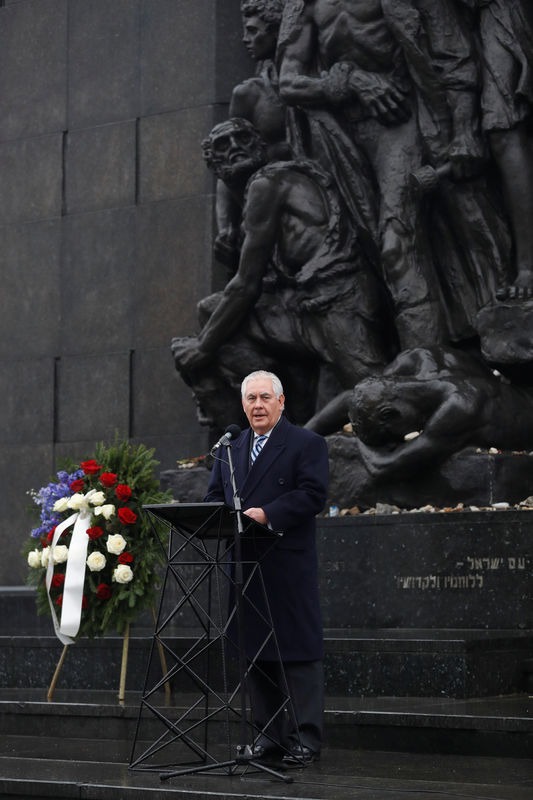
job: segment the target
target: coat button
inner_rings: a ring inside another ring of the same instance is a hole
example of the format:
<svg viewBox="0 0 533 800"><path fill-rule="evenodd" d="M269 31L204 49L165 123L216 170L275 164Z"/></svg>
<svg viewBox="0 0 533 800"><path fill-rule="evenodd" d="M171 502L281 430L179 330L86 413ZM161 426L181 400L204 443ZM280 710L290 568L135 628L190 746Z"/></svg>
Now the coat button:
<svg viewBox="0 0 533 800"><path fill-rule="evenodd" d="M278 484L280 485L284 485L285 483L285 479L281 478L278 478Z"/></svg>

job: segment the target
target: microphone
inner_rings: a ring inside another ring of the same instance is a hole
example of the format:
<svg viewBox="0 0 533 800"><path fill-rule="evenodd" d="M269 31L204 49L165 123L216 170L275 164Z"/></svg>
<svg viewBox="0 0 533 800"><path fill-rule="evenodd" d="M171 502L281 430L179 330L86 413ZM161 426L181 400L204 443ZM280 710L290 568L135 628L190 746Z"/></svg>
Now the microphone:
<svg viewBox="0 0 533 800"><path fill-rule="evenodd" d="M218 449L222 446L228 446L231 440L235 439L241 434L241 430L239 426L235 424L230 424L226 429L224 434L212 448L210 452L212 453Z"/></svg>

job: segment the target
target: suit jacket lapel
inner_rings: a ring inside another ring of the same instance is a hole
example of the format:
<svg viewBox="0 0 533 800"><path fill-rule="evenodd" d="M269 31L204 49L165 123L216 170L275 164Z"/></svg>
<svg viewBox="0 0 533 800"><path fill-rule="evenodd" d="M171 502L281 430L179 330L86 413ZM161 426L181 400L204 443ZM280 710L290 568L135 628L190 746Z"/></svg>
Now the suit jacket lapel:
<svg viewBox="0 0 533 800"><path fill-rule="evenodd" d="M252 467L248 472L241 491L241 499L249 495L263 478L285 447L285 442L288 424L283 416L272 432L266 444Z"/></svg>

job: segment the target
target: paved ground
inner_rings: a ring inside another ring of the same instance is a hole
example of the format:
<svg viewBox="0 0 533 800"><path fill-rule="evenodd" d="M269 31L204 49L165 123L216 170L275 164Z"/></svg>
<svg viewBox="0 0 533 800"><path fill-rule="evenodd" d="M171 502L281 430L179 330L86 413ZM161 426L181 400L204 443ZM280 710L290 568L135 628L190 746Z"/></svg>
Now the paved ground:
<svg viewBox="0 0 533 800"><path fill-rule="evenodd" d="M426 800L453 798L475 800L533 800L533 760L519 759L357 751L325 750L321 761L306 768L293 770L294 783L287 784L277 779L250 771L241 776L205 774L175 778L162 782L158 773L130 772L124 764L105 762L71 761L34 759L5 755L0 758L0 795L4 798L75 798L91 800L158 800L171 796L197 800L245 800L264 798L270 800Z"/></svg>

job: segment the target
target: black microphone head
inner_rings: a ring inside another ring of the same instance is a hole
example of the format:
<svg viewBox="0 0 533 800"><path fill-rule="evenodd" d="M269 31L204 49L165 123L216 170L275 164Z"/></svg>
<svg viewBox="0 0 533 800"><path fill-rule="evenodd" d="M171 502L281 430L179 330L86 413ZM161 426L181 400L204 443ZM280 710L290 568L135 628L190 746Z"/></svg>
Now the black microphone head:
<svg viewBox="0 0 533 800"><path fill-rule="evenodd" d="M225 430L225 434L228 434L229 436L232 440L237 438L240 434L241 433L241 429L238 425L234 424L229 424Z"/></svg>

